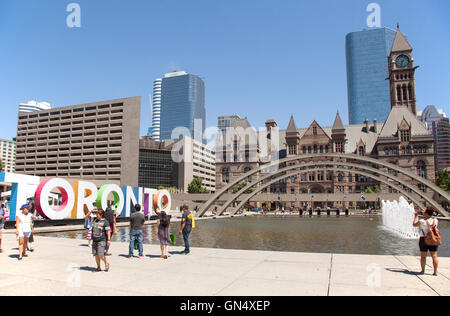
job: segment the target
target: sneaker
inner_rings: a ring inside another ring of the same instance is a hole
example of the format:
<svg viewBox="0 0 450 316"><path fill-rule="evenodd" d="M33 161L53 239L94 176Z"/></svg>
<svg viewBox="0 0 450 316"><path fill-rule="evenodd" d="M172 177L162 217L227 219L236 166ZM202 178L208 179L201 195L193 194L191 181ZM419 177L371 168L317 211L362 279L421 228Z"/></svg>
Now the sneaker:
<svg viewBox="0 0 450 316"><path fill-rule="evenodd" d="M189 253L191 252L186 252L185 250L184 254L187 255L191 254Z"/></svg>
<svg viewBox="0 0 450 316"><path fill-rule="evenodd" d="M139 258L142 258L140 259L144 258L144 255L139 255Z"/></svg>

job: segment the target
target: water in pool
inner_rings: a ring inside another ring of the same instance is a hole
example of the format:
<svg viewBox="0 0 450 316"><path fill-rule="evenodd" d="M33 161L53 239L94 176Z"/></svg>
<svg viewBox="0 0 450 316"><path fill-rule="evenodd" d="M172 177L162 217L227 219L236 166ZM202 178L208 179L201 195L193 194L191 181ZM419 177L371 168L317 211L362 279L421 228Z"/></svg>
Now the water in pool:
<svg viewBox="0 0 450 316"><path fill-rule="evenodd" d="M316 217L312 218L261 216L251 216L209 220L198 220L190 238L191 247L197 247L231 249L279 251L298 252L359 254L390 255L419 255L418 240L403 239L383 228L380 217ZM439 250L439 256L450 257L450 246L446 242L450 232L450 223L441 221L439 225L444 243ZM144 244L159 244L156 225L144 227ZM86 239L87 231L51 233L39 235L77 239ZM113 241L128 242L129 227L118 228L118 234L113 237ZM172 223L170 232L177 233L181 223ZM177 246L183 246L182 236L178 236Z"/></svg>

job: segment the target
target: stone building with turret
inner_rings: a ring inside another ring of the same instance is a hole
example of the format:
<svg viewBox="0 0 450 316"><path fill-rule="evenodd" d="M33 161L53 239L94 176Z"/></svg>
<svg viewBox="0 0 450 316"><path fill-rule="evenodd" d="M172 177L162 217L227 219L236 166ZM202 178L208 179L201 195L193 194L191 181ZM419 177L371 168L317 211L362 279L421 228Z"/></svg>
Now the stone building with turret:
<svg viewBox="0 0 450 316"><path fill-rule="evenodd" d="M411 47L399 28L389 58L389 78L391 89L391 112L385 122L369 121L356 125L344 125L338 112L332 126L322 126L315 120L306 128L298 128L292 115L286 130L279 130L276 122L270 118L265 124L265 131L258 131L251 126L247 119L237 120L227 138L228 142L220 143L216 149L216 186L218 190L229 184L236 178L271 161L298 156L319 155L313 158L305 158L304 163L319 161L330 161L319 154L336 153L351 154L379 159L404 168L432 182L435 181L434 143L433 136L416 116L415 71L418 67L414 65ZM342 193L347 194L376 191L380 190L385 193L396 193L393 189L372 179L351 173L343 167L342 171L314 170L283 180L262 192L297 194L306 194L323 193L327 194ZM247 131L240 136L238 131ZM395 172L392 170L383 170L388 173ZM247 143L250 139L254 142ZM321 207L326 205L315 205Z"/></svg>

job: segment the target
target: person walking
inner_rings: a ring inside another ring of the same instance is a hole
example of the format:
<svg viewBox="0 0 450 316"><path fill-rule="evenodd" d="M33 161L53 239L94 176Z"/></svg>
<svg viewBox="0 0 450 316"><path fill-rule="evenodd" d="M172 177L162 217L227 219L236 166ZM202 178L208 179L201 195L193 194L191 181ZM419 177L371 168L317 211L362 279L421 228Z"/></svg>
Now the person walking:
<svg viewBox="0 0 450 316"><path fill-rule="evenodd" d="M143 249L143 226L145 222L145 215L139 211L141 211L141 207L138 203L135 206L135 212L131 215L130 220L130 224L131 228L130 233L129 256L127 257L131 258L133 257L134 249L134 245L137 240L139 252L139 258L144 258Z"/></svg>
<svg viewBox="0 0 450 316"><path fill-rule="evenodd" d="M111 242L110 225L104 217L105 211L101 210L94 210L90 212L86 215L86 218L90 218L91 214L95 214L96 216L92 223L92 241L93 239L92 248L92 253L96 260L97 268L94 272L101 272L101 261L103 261L105 265L105 271L108 272L110 268L110 264L108 263L105 254L107 244L109 246Z"/></svg>
<svg viewBox="0 0 450 316"><path fill-rule="evenodd" d="M0 213L0 253L2 253L3 252L2 247L2 237L3 223L5 219L5 213L6 215L5 206L4 204L1 204Z"/></svg>
<svg viewBox="0 0 450 316"><path fill-rule="evenodd" d="M31 214L32 222L34 228L35 221L37 220L37 211L35 207L35 205L33 201L31 201L28 203L29 207L29 214ZM35 241L34 238L34 233L32 233L29 238L28 241L27 251L34 252L34 248L33 245Z"/></svg>
<svg viewBox="0 0 450 316"><path fill-rule="evenodd" d="M92 224L95 218L96 218L96 214L94 212L90 212L90 215L85 217L85 228L88 229L87 239L88 241L88 247L91 247L92 241Z"/></svg>
<svg viewBox="0 0 450 316"><path fill-rule="evenodd" d="M114 219L115 215L114 212L111 207L107 207L105 211L105 218L108 222L110 225L110 230L111 236L113 235L114 231ZM107 244L105 255L107 256L111 256L110 252L109 251L110 248Z"/></svg>
<svg viewBox="0 0 450 316"><path fill-rule="evenodd" d="M186 255L190 253L190 246L189 239L192 228L195 228L195 223L194 218L190 211L189 212L188 207L187 205L183 205L182 210L183 211L181 229L180 227L179 235L182 235L184 240L185 246L185 250L182 252Z"/></svg>
<svg viewBox="0 0 450 316"><path fill-rule="evenodd" d="M167 259L168 257L168 246L171 241L170 238L170 219L166 212L162 211L160 214L159 219L157 223L158 227L158 238L160 242L161 250L161 258Z"/></svg>
<svg viewBox="0 0 450 316"><path fill-rule="evenodd" d="M425 239L427 235L431 228L437 228L438 224L438 220L433 218L434 209L429 207L426 210L424 214L425 219L419 219L419 212L416 210L413 226L415 227L419 227L420 231L420 235L419 246L421 254L421 275L425 274L426 262L428 253L429 251L432 258L434 270L433 276L438 276L438 267L439 263L438 256L438 246L430 246L426 244Z"/></svg>
<svg viewBox="0 0 450 316"><path fill-rule="evenodd" d="M26 254L27 249L28 241L31 235L34 231L33 223L32 220L32 216L29 212L30 206L28 205L23 205L20 209L22 213L16 216L16 235L19 239L19 256L18 260L20 261L24 257L28 257L27 252Z"/></svg>

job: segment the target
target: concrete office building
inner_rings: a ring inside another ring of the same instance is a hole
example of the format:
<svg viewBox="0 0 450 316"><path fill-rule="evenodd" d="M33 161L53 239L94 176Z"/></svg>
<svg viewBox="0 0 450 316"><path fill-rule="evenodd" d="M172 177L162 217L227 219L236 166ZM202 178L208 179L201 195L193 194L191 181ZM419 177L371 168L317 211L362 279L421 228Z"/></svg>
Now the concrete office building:
<svg viewBox="0 0 450 316"><path fill-rule="evenodd" d="M148 137L144 137L140 142L139 182L140 186L152 188L165 187L176 187L179 192L187 193L189 185L195 177L202 179L203 186L212 193L215 192L215 154L214 150L200 142L188 137L184 137L177 141L170 140L164 141L156 141Z"/></svg>
<svg viewBox="0 0 450 316"><path fill-rule="evenodd" d="M139 141L139 187L153 188L157 189L162 186L162 187L169 188L174 187L178 189L178 165L172 158L172 153L171 149L174 142L171 140L162 142L153 140L152 137L146 136Z"/></svg>
<svg viewBox="0 0 450 316"><path fill-rule="evenodd" d="M435 138L435 160L436 170L445 170L450 167L450 126L448 118L442 118L439 122L435 123L433 129L433 134Z"/></svg>
<svg viewBox="0 0 450 316"><path fill-rule="evenodd" d="M240 116L236 115L231 115L229 116L219 116L218 119L218 129L224 134L226 133L227 129L233 126L233 125L236 121L241 119Z"/></svg>
<svg viewBox="0 0 450 316"><path fill-rule="evenodd" d="M430 132L434 131L433 130L433 123L436 123L440 121L444 118L447 118L447 116L443 109L438 109L433 105L429 105L422 111L420 111L416 114L418 115L418 119L425 124Z"/></svg>
<svg viewBox="0 0 450 316"><path fill-rule="evenodd" d="M184 192L188 192L188 187L194 178L198 178L202 179L203 186L212 193L214 193L216 189L215 180L216 182L215 154L215 150L198 141L188 137L183 137L182 139L176 142L173 146L173 151L177 153L177 158L179 162L179 188Z"/></svg>
<svg viewBox="0 0 450 316"><path fill-rule="evenodd" d="M389 77L389 70L387 59L391 51L396 35L396 31L386 28L377 28L349 33L346 37L346 52L347 74L348 100L349 124L363 124L366 119L370 121L376 120L379 122L385 122L391 110L391 101L389 81L385 79Z"/></svg>
<svg viewBox="0 0 450 316"><path fill-rule="evenodd" d="M0 139L0 158L2 162L3 166L3 170L0 171L4 172L9 172L13 173L15 171L16 149L16 142L10 140Z"/></svg>
<svg viewBox="0 0 450 316"><path fill-rule="evenodd" d="M205 85L202 79L195 75L188 74L182 70L166 74L161 82L160 127L160 140L178 139L179 135L172 136L172 132L178 128L189 131L189 136L201 140L205 127L206 121L205 98ZM156 140L157 130L153 131ZM154 119L157 119L157 115L155 112ZM158 109L154 104L154 110Z"/></svg>
<svg viewBox="0 0 450 316"><path fill-rule="evenodd" d="M138 180L140 114L141 97L133 97L59 108L29 113L20 113L18 118L17 143L16 172L43 177L55 177L85 179L97 182L117 183L124 185L137 186Z"/></svg>
<svg viewBox="0 0 450 316"><path fill-rule="evenodd" d="M422 111L418 111L418 119L425 124L430 133L432 133L434 138L435 144L435 163L436 171L443 170L447 169L450 165L450 129L449 120L446 114L442 109L437 109L434 105L429 105Z"/></svg>
<svg viewBox="0 0 450 316"><path fill-rule="evenodd" d="M27 113L44 110L48 110L52 108L51 107L50 103L45 102L29 101L27 103L23 103L19 104L19 113Z"/></svg>

